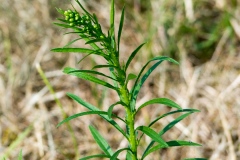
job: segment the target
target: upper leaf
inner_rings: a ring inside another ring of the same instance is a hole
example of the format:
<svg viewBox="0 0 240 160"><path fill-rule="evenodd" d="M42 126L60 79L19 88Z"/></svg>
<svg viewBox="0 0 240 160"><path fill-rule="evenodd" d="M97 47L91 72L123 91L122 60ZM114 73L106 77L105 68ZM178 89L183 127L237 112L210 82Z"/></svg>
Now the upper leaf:
<svg viewBox="0 0 240 160"><path fill-rule="evenodd" d="M63 72L67 74L77 76L79 78L93 82L104 86L112 89L118 91L118 88L115 87L105 81L102 80L90 75L83 72L72 72L71 68L67 67L68 68L65 68Z"/></svg>
<svg viewBox="0 0 240 160"><path fill-rule="evenodd" d="M136 113L144 107L148 106L146 105L155 104L164 104L168 106L173 108L182 109L180 106L171 100L166 98L155 98L157 99L153 99L148 101L143 104L137 109Z"/></svg>

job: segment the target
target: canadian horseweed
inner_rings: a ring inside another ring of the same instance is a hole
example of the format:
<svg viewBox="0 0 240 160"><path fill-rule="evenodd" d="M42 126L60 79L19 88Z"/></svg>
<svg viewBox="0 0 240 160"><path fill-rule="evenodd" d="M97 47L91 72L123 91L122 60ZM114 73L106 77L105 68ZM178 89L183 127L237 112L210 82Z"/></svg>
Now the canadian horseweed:
<svg viewBox="0 0 240 160"><path fill-rule="evenodd" d="M80 159L103 158L108 158L112 160L118 159L119 154L124 151L126 152L126 160L144 160L151 153L157 150L178 146L200 146L200 144L188 141L180 140L176 140L166 141L162 138L164 134L182 120L191 114L200 111L195 109L184 109L170 99L164 98L157 98L148 101L136 108L136 103L139 92L144 83L153 71L164 61L168 61L175 64L178 64L178 62L168 57L160 56L149 60L140 71L138 75L134 75L127 70L133 59L144 44L144 42L132 52L125 63L120 61L119 57L120 51L120 42L124 20L124 14L125 8L123 7L117 34L115 35L114 19L115 15L114 0L111 1L110 22L110 28L107 34L103 33L101 26L96 15L88 12L78 0L75 0L83 11L81 14L77 12L75 8L72 10L67 10L57 9L58 12L62 14L64 18L57 19L62 22L54 24L66 29L70 28L72 31L67 33L77 34L80 37L71 41L67 45L62 48L55 48L51 51L58 52L75 52L83 54L99 56L105 59L107 63L102 65L95 65L92 70L82 70L69 67L66 67L63 72L77 77L106 87L116 92L119 97L119 101L109 106L108 111L103 111L75 95L71 93L67 93L68 96L80 104L88 109L88 111L75 114L65 119L57 125L58 127L64 123L81 116L94 114L99 116L106 120L111 125L115 128L125 137L128 142L128 147L114 151L95 127L89 126L92 136L103 152L102 154L92 155ZM157 117L147 126L136 126L135 122L135 118L139 111L152 104L161 104L173 108L174 110ZM152 125L168 115L178 114L176 113L183 113L178 117L176 118L158 132L152 129ZM144 153L138 153L138 149L141 139L144 134L150 137L152 141L146 147ZM69 46L79 40L83 40L92 48L70 48ZM113 114L113 110L116 105L121 105L125 111L126 115L123 117ZM98 68L108 68L110 75L94 70ZM121 128L116 119L121 120L126 125L126 129ZM129 89L128 83L131 79L135 81L133 87ZM101 76L112 81L111 82L95 77L97 76ZM187 158L190 159L203 159L201 158Z"/></svg>

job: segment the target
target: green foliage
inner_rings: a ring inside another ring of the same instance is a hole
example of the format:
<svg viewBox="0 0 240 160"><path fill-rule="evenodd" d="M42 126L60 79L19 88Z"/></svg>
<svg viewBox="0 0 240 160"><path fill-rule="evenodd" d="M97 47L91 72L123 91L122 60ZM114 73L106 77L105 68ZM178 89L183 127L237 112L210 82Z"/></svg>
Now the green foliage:
<svg viewBox="0 0 240 160"><path fill-rule="evenodd" d="M96 15L89 13L81 4L78 0L76 1L84 13L80 14L75 9L65 11L61 9L56 9L65 17L63 18L57 19L63 23L54 23L57 25L64 28L69 28L74 31L69 33L79 34L79 38L72 40L63 48L56 48L51 50L55 52L75 52L89 55L90 54L103 57L107 62L106 64L93 66L92 70L82 70L66 67L63 72L77 77L106 87L109 89L116 91L119 97L119 101L109 106L108 111L103 111L73 94L69 93L67 95L74 100L89 110L89 111L78 113L68 117L58 124L58 127L67 122L78 117L94 114L100 116L119 131L127 140L129 144L127 148L122 148L116 151L113 151L108 143L95 127L89 126L92 136L103 152L103 154L92 155L80 159L82 160L96 158L108 158L112 160L115 160L121 152L126 151L126 159L129 160L145 159L150 153L163 148L168 148L178 146L201 146L198 144L193 142L178 140L165 141L162 136L179 122L191 114L200 111L193 109L182 109L178 104L167 98L158 98L150 100L144 103L138 108L136 108L136 101L140 90L147 79L151 74L162 62L167 61L177 64L179 63L168 57L163 56L153 58L146 63L137 75L127 72L128 67L130 66L133 59L144 45L145 43L142 44L131 53L126 63L127 64L121 64L119 59L120 49L120 42L124 21L124 16L125 8L123 7L118 30L117 40L116 42L114 25L115 17L114 0L111 1L110 22L110 27L108 34L104 34L101 29L101 26L98 22ZM135 117L138 111L152 104L161 104L170 107L174 110L157 117L147 126L135 126ZM161 119L167 116L178 113L183 113L167 125L163 127L161 131L157 132L151 126ZM149 136L152 140L143 153L137 153L137 149L140 141L143 135ZM91 49L81 48L68 48L74 43L79 40L84 40L86 44L90 45ZM126 113L125 117L123 118L116 115L112 112L116 105L121 105ZM96 68L109 68L110 74L95 71ZM121 120L126 126L126 131L120 127L115 119ZM133 87L130 90L127 85L130 80L135 80ZM146 70L145 69L154 62L152 66ZM137 136L139 132L143 133L139 136Z"/></svg>

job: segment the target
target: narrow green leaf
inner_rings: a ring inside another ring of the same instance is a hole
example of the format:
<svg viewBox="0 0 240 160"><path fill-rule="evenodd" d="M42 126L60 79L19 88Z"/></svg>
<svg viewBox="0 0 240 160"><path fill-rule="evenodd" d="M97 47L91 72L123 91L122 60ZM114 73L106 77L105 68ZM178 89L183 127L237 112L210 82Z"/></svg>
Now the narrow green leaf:
<svg viewBox="0 0 240 160"><path fill-rule="evenodd" d="M114 90L118 91L118 88L115 87L105 81L102 80L88 74L81 72L69 72L69 68L65 68L63 72L67 74L72 75L85 80L93 82L97 84L99 84Z"/></svg>
<svg viewBox="0 0 240 160"><path fill-rule="evenodd" d="M118 68L116 66L112 65L97 65L95 66L91 69L104 68Z"/></svg>
<svg viewBox="0 0 240 160"><path fill-rule="evenodd" d="M176 114L174 113L188 112L201 112L199 110L193 109L182 109L180 110L172 111L164 114L154 119L148 126L149 127L150 127L154 124L159 120L169 115ZM139 139L140 142L141 137L142 139L143 134L142 134Z"/></svg>
<svg viewBox="0 0 240 160"><path fill-rule="evenodd" d="M94 19L92 15L83 7L79 1L80 0L75 0L79 5L84 12L91 18Z"/></svg>
<svg viewBox="0 0 240 160"><path fill-rule="evenodd" d="M114 0L111 0L111 4L110 15L110 37L111 45L115 52L116 47L115 34L115 27L114 22L115 24L114 20L115 22L115 11ZM119 53L117 52L116 52L117 54ZM118 58L118 55L117 56Z"/></svg>
<svg viewBox="0 0 240 160"><path fill-rule="evenodd" d="M131 151L130 148L124 148L120 149L113 154L110 159L111 160L116 160L119 154L123 151L128 150L126 151Z"/></svg>
<svg viewBox="0 0 240 160"><path fill-rule="evenodd" d="M120 104L124 103L120 101L118 102L117 102L111 105L108 110L108 116L111 120L112 114L112 112L114 107L119 104Z"/></svg>
<svg viewBox="0 0 240 160"><path fill-rule="evenodd" d="M189 115L195 112L189 112L191 113L186 113L180 116L171 122L159 132L160 137L161 136L169 130L179 122L185 118Z"/></svg>
<svg viewBox="0 0 240 160"><path fill-rule="evenodd" d="M73 26L68 25L70 24L65 24L54 22L53 24L64 28L68 28L77 29L77 30L79 29Z"/></svg>
<svg viewBox="0 0 240 160"><path fill-rule="evenodd" d="M160 135L152 129L146 126L140 126L135 129L143 132L143 133L147 135L151 138L154 140L152 141L155 141L163 145L168 146L166 142L162 139Z"/></svg>
<svg viewBox="0 0 240 160"><path fill-rule="evenodd" d="M82 158L78 159L81 160L86 160L94 158L110 158L110 156L102 154L97 154L99 155L93 155Z"/></svg>
<svg viewBox="0 0 240 160"><path fill-rule="evenodd" d="M114 21L115 17L115 13L114 0L111 0L111 4L110 15L110 36L113 37L114 37L114 23L115 19Z"/></svg>
<svg viewBox="0 0 240 160"><path fill-rule="evenodd" d="M126 158L126 160L132 160L132 153L129 151L127 151Z"/></svg>
<svg viewBox="0 0 240 160"><path fill-rule="evenodd" d="M56 9L60 14L64 14L64 11L60 8L56 8Z"/></svg>
<svg viewBox="0 0 240 160"><path fill-rule="evenodd" d="M68 67L67 67L63 70L69 74L70 73L79 73L77 72L85 73L94 74L106 77L107 78L111 79L115 81L116 81L118 80L114 79L111 77L104 74L103 73L91 70L79 70L74 68Z"/></svg>
<svg viewBox="0 0 240 160"><path fill-rule="evenodd" d="M120 21L118 32L118 53L120 49L119 50L120 47L120 43L122 30L123 28L124 20L125 14L124 16L125 12L125 5L122 10Z"/></svg>
<svg viewBox="0 0 240 160"><path fill-rule="evenodd" d="M139 92L143 84L153 71L156 67L164 61L166 60L172 62L176 64L178 64L178 62L168 57L162 56L158 57L156 57L148 61L141 70L140 73L139 73L132 90L131 91L131 99L130 106L132 111L136 110L135 109L136 100ZM157 62L149 69L147 71L142 77L140 81L138 83L138 81L140 78L143 72L149 63L153 61L159 61Z"/></svg>
<svg viewBox="0 0 240 160"><path fill-rule="evenodd" d="M153 147L143 154L142 159L143 159L151 153L157 150L164 148L166 148L178 146L201 146L200 144L187 141L175 140L166 142L168 145L169 146L165 146L161 144L157 144L157 145Z"/></svg>
<svg viewBox="0 0 240 160"><path fill-rule="evenodd" d="M85 43L85 44L89 44L97 42L100 42L104 40L102 39L92 39L94 40L90 40Z"/></svg>
<svg viewBox="0 0 240 160"><path fill-rule="evenodd" d="M113 155L113 152L110 146L106 140L104 138L93 126L89 126L89 128L93 137L99 146L105 154L110 156Z"/></svg>
<svg viewBox="0 0 240 160"><path fill-rule="evenodd" d="M126 71L131 62L135 56L141 48L145 43L142 44L135 49L131 54L126 63L125 70Z"/></svg>
<svg viewBox="0 0 240 160"><path fill-rule="evenodd" d="M98 109L98 108L83 100L79 97L73 94L69 93L67 93L68 96L74 100L88 109L92 111L100 111L100 109ZM107 114L105 115L101 114L100 116L102 117L117 129L124 137L128 138L128 137L124 131L114 120L109 118ZM123 121L124 123L126 122L124 121Z"/></svg>
<svg viewBox="0 0 240 160"><path fill-rule="evenodd" d="M146 105L155 104L163 104L173 108L182 109L180 106L171 100L167 98L155 98L157 99L153 99L148 101L143 104L137 109L136 113L144 107L148 106Z"/></svg>
<svg viewBox="0 0 240 160"><path fill-rule="evenodd" d="M72 52L87 53L93 53L94 51L95 50L84 48L55 48L51 49L51 51L56 52Z"/></svg>
<svg viewBox="0 0 240 160"><path fill-rule="evenodd" d="M76 39L75 39L66 44L63 48L66 48L73 44L75 42L83 38L78 38Z"/></svg>
<svg viewBox="0 0 240 160"><path fill-rule="evenodd" d="M180 116L171 122L159 132L159 136L161 136L174 126L176 124L183 119L189 115L195 112L188 112L190 113L186 113ZM144 150L144 154L149 151L152 146L153 146L154 142L153 140L147 147L145 151Z"/></svg>
<svg viewBox="0 0 240 160"><path fill-rule="evenodd" d="M93 53L90 53L86 55L78 61L78 65L79 64L86 58L92 54Z"/></svg>
<svg viewBox="0 0 240 160"><path fill-rule="evenodd" d="M127 84L128 82L128 81L132 80L138 77L134 74L130 73L127 78Z"/></svg>
<svg viewBox="0 0 240 160"><path fill-rule="evenodd" d="M180 109L182 110L172 111L167 113L160 116L155 119L148 125L149 127L156 123L157 121L169 115L182 112L201 112L199 110L193 109Z"/></svg>
<svg viewBox="0 0 240 160"><path fill-rule="evenodd" d="M56 126L58 127L62 125L62 124L74 119L78 117L84 116L87 115L91 115L95 114L101 116L102 118L102 115L108 115L108 113L104 111L88 111L84 112L78 113L68 117L62 121ZM112 115L118 118L120 118L120 120L124 120L122 119L121 118L114 115Z"/></svg>

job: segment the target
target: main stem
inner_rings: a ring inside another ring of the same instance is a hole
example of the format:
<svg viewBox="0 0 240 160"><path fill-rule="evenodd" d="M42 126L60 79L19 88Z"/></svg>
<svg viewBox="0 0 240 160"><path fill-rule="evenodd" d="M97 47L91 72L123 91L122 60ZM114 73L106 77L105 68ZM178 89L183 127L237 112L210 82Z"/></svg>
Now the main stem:
<svg viewBox="0 0 240 160"><path fill-rule="evenodd" d="M119 77L121 77L123 81L119 83L119 93L120 99L125 105L124 107L126 111L126 118L125 118L129 136L128 138L129 144L129 146L132 152L132 160L137 160L137 142L134 125L135 121L135 111L132 111L130 107L130 98L129 91L127 87L126 76L127 75L120 70L122 69L118 70L117 69L118 75L122 75ZM116 57L116 54L112 54L111 57L113 61L113 64L119 68L121 68L118 57ZM115 51L114 53L116 53ZM126 75L123 75L124 74Z"/></svg>
<svg viewBox="0 0 240 160"><path fill-rule="evenodd" d="M137 160L137 142L135 132L134 126L135 118L135 114L131 111L130 106L129 96L129 92L125 84L124 86L120 86L120 94L121 101L123 101L126 106L124 106L126 111L126 121L129 133L128 132L129 136L128 140L130 144L130 148L132 152L132 160Z"/></svg>

